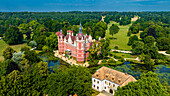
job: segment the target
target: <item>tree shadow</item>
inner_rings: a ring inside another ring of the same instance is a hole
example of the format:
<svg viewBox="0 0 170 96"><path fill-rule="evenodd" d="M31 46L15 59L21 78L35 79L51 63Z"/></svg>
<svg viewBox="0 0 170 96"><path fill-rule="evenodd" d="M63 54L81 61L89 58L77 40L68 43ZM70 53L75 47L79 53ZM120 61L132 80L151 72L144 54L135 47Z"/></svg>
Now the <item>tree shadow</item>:
<svg viewBox="0 0 170 96"><path fill-rule="evenodd" d="M118 38L110 37L109 38L110 40L114 40L115 39L116 40Z"/></svg>

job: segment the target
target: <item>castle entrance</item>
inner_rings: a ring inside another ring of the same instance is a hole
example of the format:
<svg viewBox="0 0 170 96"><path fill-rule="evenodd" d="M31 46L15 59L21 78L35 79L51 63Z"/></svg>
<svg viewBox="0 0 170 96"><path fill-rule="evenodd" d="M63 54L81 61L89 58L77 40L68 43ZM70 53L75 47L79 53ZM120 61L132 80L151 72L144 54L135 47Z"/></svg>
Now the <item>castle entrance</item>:
<svg viewBox="0 0 170 96"><path fill-rule="evenodd" d="M113 94L113 90L111 88L109 92L112 94Z"/></svg>

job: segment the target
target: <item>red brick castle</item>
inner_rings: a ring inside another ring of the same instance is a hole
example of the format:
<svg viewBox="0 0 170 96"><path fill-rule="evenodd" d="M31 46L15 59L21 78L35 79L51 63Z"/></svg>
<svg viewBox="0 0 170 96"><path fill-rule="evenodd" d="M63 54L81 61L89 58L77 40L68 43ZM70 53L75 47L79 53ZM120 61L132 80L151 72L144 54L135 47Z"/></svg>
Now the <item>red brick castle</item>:
<svg viewBox="0 0 170 96"><path fill-rule="evenodd" d="M92 42L92 38L91 35L87 36L89 35L84 35L82 32L82 28L80 23L79 33L77 34L75 35L77 36L73 36L73 31L69 30L67 30L67 34L65 37L62 33L62 30L60 30L60 31L56 33L58 37L58 45L59 53L61 54L65 54L65 52L70 53L70 57L71 56L77 60L78 62L82 62L87 61L87 58L89 54L88 50L92 44L93 40Z"/></svg>

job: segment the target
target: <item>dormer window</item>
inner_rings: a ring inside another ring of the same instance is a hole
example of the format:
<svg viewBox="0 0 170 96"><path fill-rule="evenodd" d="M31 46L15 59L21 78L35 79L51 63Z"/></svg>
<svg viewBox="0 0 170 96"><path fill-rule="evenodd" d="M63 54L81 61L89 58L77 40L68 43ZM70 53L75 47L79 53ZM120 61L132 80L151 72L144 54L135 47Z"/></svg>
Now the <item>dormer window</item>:
<svg viewBox="0 0 170 96"><path fill-rule="evenodd" d="M100 76L98 75L100 74L96 74L96 77Z"/></svg>
<svg viewBox="0 0 170 96"><path fill-rule="evenodd" d="M109 74L106 74L105 77L108 78L109 76Z"/></svg>
<svg viewBox="0 0 170 96"><path fill-rule="evenodd" d="M121 79L119 79L118 82L121 83Z"/></svg>
<svg viewBox="0 0 170 96"><path fill-rule="evenodd" d="M115 79L115 77L112 77L111 80L114 81Z"/></svg>

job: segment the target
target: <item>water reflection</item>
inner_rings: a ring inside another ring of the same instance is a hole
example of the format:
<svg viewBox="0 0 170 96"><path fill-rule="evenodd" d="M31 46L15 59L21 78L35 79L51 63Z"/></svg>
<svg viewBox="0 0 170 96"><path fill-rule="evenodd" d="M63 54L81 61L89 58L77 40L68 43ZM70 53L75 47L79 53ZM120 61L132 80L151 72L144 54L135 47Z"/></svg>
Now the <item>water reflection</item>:
<svg viewBox="0 0 170 96"><path fill-rule="evenodd" d="M130 62L126 62L122 65L114 67L114 69L124 72L125 72L129 74L134 76L134 77L138 79L143 72L148 72L148 71L144 65L138 64L131 64ZM156 73L158 76L159 80L163 83L165 81L169 82L167 83L170 84L170 67L169 69L167 65L160 65L162 64L153 66L152 71Z"/></svg>

